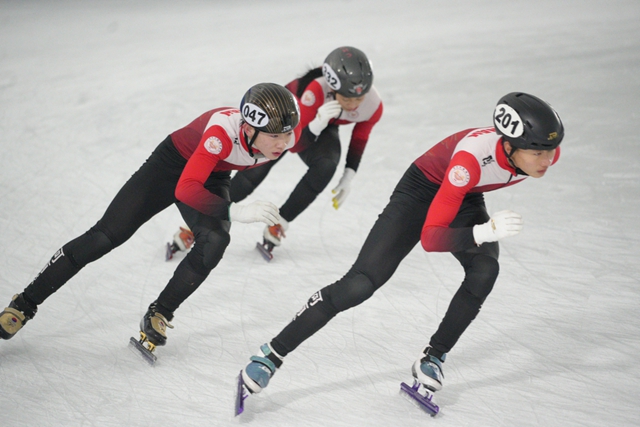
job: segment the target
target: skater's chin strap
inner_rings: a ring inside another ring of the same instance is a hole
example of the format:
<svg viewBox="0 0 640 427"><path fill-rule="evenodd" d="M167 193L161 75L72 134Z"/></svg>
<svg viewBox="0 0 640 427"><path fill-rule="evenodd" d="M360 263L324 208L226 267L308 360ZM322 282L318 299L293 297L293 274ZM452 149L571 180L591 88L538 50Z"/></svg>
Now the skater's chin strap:
<svg viewBox="0 0 640 427"><path fill-rule="evenodd" d="M528 176L528 174L526 173L517 166L511 157L513 154L517 149L517 148L512 146L512 149L510 153L507 153L506 149L504 146L504 139L502 143L502 148L505 155L510 165L514 168L517 175L521 175Z"/></svg>
<svg viewBox="0 0 640 427"><path fill-rule="evenodd" d="M247 145L248 145L248 150L249 154L251 157L255 157L254 153L252 148L255 141L257 137L260 132L258 129L254 128L255 131L252 137L249 141ZM246 141L248 138L246 132L244 134Z"/></svg>

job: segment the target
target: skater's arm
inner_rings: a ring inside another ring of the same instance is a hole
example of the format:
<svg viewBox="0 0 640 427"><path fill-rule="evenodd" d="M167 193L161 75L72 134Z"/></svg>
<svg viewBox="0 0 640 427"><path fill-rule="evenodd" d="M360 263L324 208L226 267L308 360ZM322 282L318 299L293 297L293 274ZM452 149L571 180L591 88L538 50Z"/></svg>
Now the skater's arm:
<svg viewBox="0 0 640 427"><path fill-rule="evenodd" d="M206 189L204 184L217 165L219 161L227 156L231 150L231 141L224 131L212 127L206 131L198 147L188 161L178 182L175 193L177 199L204 214L222 219L228 219L228 209L230 202Z"/></svg>
<svg viewBox="0 0 640 427"><path fill-rule="evenodd" d="M353 129L349 146L346 158L346 163L345 167L357 171L360 162L369 139L372 130L375 125L381 118L383 111L383 105L381 101L379 106L371 118L366 121L356 123Z"/></svg>
<svg viewBox="0 0 640 427"><path fill-rule="evenodd" d="M454 155L445 174L443 181L428 211L421 235L421 242L424 249L429 252L455 252L471 248L475 245L472 227L454 228L449 227L458 213L466 194L480 181L480 167L473 155L462 150Z"/></svg>

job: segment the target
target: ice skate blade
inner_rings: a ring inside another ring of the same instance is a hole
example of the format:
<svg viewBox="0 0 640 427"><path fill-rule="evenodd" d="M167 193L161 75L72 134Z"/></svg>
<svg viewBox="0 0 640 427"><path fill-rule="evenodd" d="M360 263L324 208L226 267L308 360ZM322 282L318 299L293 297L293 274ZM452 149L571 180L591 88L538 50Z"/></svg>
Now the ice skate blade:
<svg viewBox="0 0 640 427"><path fill-rule="evenodd" d="M179 249L175 243L166 242L165 259L165 261L168 261L172 259L174 255Z"/></svg>
<svg viewBox="0 0 640 427"><path fill-rule="evenodd" d="M410 386L403 382L402 382L400 387L401 391L416 402L417 402L420 407L432 416L434 416L438 414L440 408L432 401L433 397L433 392L425 388L418 382L414 380L413 386Z"/></svg>
<svg viewBox="0 0 640 427"><path fill-rule="evenodd" d="M270 262L273 258L273 254L262 244L258 242L256 244L256 248L267 262Z"/></svg>
<svg viewBox="0 0 640 427"><path fill-rule="evenodd" d="M240 415L244 410L244 401L250 394L247 389L242 378L242 371L240 371L237 381L236 397L235 402L235 416Z"/></svg>
<svg viewBox="0 0 640 427"><path fill-rule="evenodd" d="M147 348L138 340L131 336L129 343L129 347L137 354L143 357L144 360L152 366L155 366L155 362L157 361L157 357Z"/></svg>

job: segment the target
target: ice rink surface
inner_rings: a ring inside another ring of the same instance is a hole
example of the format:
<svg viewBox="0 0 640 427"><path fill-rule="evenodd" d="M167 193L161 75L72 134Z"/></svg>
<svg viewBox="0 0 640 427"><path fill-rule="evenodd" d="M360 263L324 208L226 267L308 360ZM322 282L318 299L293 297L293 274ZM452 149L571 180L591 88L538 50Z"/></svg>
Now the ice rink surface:
<svg viewBox="0 0 640 427"><path fill-rule="evenodd" d="M149 303L157 297L180 260L163 261L164 244L183 221L173 206L146 223L129 242L85 269L41 306L38 315L13 340L0 342L0 424L4 426L436 426L635 426L639 424L640 284L640 144L637 128L640 117L640 4L637 0L508 2L499 0L459 1L167 1L2 1L0 8L0 306L30 282L60 246L93 226L120 187L166 135L213 107L237 105L248 87L262 81L286 83L322 61L335 46L354 45L366 52L374 65L375 83L385 103L385 114L372 133L347 203L337 212L330 206L331 190L343 172L343 161L328 189L292 225L273 262L267 264L253 248L264 228L259 224L234 224L225 257L199 290L177 310L167 345L157 351L158 364L151 368L126 347ZM491 125L492 108L501 96L512 91L529 91L555 106L567 127L561 160L545 177L485 195L490 213L509 208L524 216L525 231L501 243L501 274L480 315L450 353L445 365L445 387L436 396L442 412L433 420L399 394L399 382L410 380L410 367L438 325L463 275L451 254L426 253L418 245L390 281L365 303L340 315L290 355L267 389L249 400L244 415L233 418L234 379L251 354L283 328L312 293L343 276L398 180L413 160L443 138L465 128ZM297 156L289 154L251 197L282 204L305 170ZM351 128L343 128L343 158Z"/></svg>

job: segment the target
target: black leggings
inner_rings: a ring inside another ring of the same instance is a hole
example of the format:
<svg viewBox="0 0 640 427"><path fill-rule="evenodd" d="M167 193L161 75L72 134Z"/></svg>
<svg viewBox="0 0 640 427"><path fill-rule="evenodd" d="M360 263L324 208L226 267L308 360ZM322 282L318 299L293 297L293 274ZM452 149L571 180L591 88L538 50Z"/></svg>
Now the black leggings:
<svg viewBox="0 0 640 427"><path fill-rule="evenodd" d="M339 137L338 126L332 125L326 128L315 141L307 141L311 138L316 138L310 132L304 131L298 144L309 145L306 149L298 153L299 157L309 168L280 209L280 215L289 222L293 220L308 207L327 186L335 173L341 154L341 147ZM230 192L231 201L238 202L244 199L254 191L266 177L271 169L282 157L277 160L267 163L260 166L238 172L231 181Z"/></svg>
<svg viewBox="0 0 640 427"><path fill-rule="evenodd" d="M319 330L340 312L360 304L372 296L374 292L389 280L401 262L420 240L421 231L430 205L438 189L437 185L431 183L413 163L398 184L392 195L388 204L372 228L354 264L343 278L315 293L290 324L283 329L271 342L273 349L283 357ZM438 329L431 339L430 345L440 352L447 353L455 344L464 331L477 315L484 301L491 291L499 272L498 258L499 248L496 241L453 254L465 269L465 277L459 289L454 296ZM471 227L489 220L482 193L474 193L466 196L458 214L450 226L454 228Z"/></svg>
<svg viewBox="0 0 640 427"><path fill-rule="evenodd" d="M40 304L88 264L100 258L129 239L149 219L172 204L176 204L186 222L194 233L196 243L193 248L178 266L173 276L158 298L160 311L170 319L173 312L206 278L211 270L218 264L230 240L229 234L230 222L202 214L175 199L175 189L186 162L173 145L171 138L167 137L154 151L138 171L133 174L116 195L99 221L84 234L72 240L59 249L42 271L25 290L25 296L36 304ZM204 185L208 190L228 200L230 172L212 173Z"/></svg>

